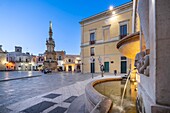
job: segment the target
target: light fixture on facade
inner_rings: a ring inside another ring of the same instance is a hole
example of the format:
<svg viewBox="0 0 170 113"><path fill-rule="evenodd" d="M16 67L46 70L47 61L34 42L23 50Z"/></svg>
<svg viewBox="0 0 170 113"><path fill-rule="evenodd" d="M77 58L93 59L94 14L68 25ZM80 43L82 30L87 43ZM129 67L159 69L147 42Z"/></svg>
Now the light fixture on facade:
<svg viewBox="0 0 170 113"><path fill-rule="evenodd" d="M109 10L113 10L113 6L111 5L109 8Z"/></svg>

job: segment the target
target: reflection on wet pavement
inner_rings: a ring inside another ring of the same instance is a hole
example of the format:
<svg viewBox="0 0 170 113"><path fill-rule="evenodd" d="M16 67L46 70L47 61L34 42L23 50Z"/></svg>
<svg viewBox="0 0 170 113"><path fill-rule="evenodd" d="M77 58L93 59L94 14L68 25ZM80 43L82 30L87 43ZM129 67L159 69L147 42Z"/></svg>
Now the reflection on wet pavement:
<svg viewBox="0 0 170 113"><path fill-rule="evenodd" d="M32 97L37 96L41 94L49 92L59 88L65 86L72 84L78 81L82 81L91 78L91 75L83 75L80 73L58 73L44 74L40 72L18 72L14 71L16 72L0 72L0 79L5 79L5 77L11 78L16 77L28 76L39 75L41 74L43 76L38 77L23 79L14 80L10 81L0 82L0 107L3 106L7 106L7 105L15 103L22 100L27 99Z"/></svg>

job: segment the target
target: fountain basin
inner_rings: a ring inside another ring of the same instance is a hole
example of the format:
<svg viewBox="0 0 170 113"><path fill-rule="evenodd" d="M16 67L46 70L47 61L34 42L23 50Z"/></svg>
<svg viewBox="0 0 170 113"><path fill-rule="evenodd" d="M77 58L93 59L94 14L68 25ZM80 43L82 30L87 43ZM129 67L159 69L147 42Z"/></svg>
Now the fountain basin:
<svg viewBox="0 0 170 113"><path fill-rule="evenodd" d="M133 59L135 59L136 54L140 52L140 41L139 32L137 32L132 34L131 34L122 39L117 43L117 47L122 54L128 58Z"/></svg>
<svg viewBox="0 0 170 113"><path fill-rule="evenodd" d="M109 78L105 79L102 79L90 82L86 87L85 90L85 98L86 96L85 103L85 112L88 113L92 112L93 113L108 113L117 112L117 109L123 112L123 110L121 110L120 104L121 96L123 92L124 85L120 85L122 84L122 79L120 78ZM135 91L135 96L133 93L133 97L130 95L132 91L131 90L131 86L127 89L125 97L126 98L125 101L130 98L130 100L133 100L133 102L132 102L134 106L130 108L126 106L129 110L130 111L126 113L136 113L135 105L136 99L136 93ZM119 104L120 105L116 106L115 102L116 100ZM132 105L131 102L128 102L128 105ZM116 109L113 109L113 107L116 107ZM114 89L113 93L112 90L112 89ZM130 94L128 93L129 91L130 93ZM126 96L129 95L131 96ZM114 93L116 94L113 94Z"/></svg>

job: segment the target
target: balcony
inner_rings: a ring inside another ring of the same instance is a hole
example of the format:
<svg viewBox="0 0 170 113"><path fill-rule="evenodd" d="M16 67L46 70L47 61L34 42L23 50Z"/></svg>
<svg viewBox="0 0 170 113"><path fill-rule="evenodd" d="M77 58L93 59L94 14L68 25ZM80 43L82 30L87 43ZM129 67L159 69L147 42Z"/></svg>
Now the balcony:
<svg viewBox="0 0 170 113"><path fill-rule="evenodd" d="M117 47L122 54L128 58L133 59L135 59L136 54L140 51L140 43L139 36L139 32L137 32L126 36L120 40L117 44Z"/></svg>
<svg viewBox="0 0 170 113"><path fill-rule="evenodd" d="M90 41L89 42L90 46L91 45L95 44L96 41L94 40Z"/></svg>
<svg viewBox="0 0 170 113"><path fill-rule="evenodd" d="M96 54L92 53L91 52L91 56L94 56Z"/></svg>
<svg viewBox="0 0 170 113"><path fill-rule="evenodd" d="M125 34L123 35L119 35L119 38L122 39L128 35L129 34Z"/></svg>

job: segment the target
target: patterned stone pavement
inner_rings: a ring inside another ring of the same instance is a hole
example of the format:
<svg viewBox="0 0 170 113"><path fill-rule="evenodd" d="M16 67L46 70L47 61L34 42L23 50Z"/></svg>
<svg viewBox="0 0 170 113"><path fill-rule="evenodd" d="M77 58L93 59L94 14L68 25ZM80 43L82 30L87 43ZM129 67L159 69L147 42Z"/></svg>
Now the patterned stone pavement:
<svg viewBox="0 0 170 113"><path fill-rule="evenodd" d="M100 78L102 77L98 76L93 79L89 78L89 79L83 81L79 81L75 83L68 86L62 87L56 90L54 90L50 92L44 94L31 98L15 103L8 106L7 107L10 111L10 113L19 113L17 112L24 113L67 113L67 110L70 105L74 100L75 99L79 96L83 94L84 94L85 88L86 85L91 81L97 79L101 79L109 77L116 77L114 76L107 76ZM119 77L118 75L117 77Z"/></svg>
<svg viewBox="0 0 170 113"><path fill-rule="evenodd" d="M77 82L86 80L91 78L91 75L87 74L75 73L56 73L44 74L40 72L18 72L14 71L16 72L0 72L1 79L8 78L8 79L29 76L40 75L42 76L36 77L28 78L12 80L1 82L0 83L0 113L8 113L11 111L6 107L8 106L15 103L40 95L59 89L59 88L73 84L74 84ZM55 99L55 95L50 95L46 97ZM61 94L59 93L58 93L56 94Z"/></svg>
<svg viewBox="0 0 170 113"><path fill-rule="evenodd" d="M8 107L6 108L11 110L11 113L16 113L20 112L25 113L60 113L66 113L68 108L73 101L79 96L84 93L85 86L88 82L92 80L93 79L88 79L88 80L77 82L74 84L60 88L56 90L46 93L42 95L37 96L26 100L15 103L11 105L7 106Z"/></svg>

